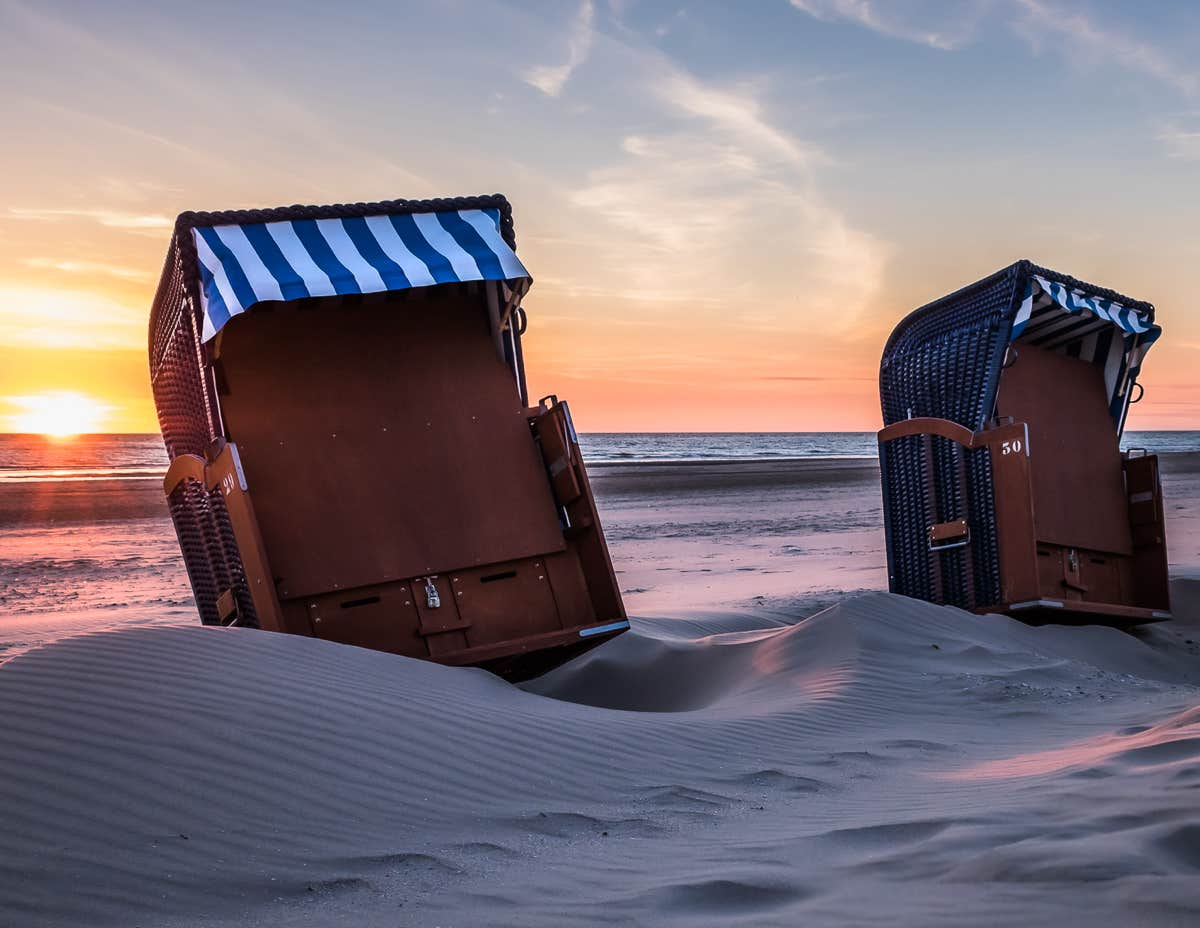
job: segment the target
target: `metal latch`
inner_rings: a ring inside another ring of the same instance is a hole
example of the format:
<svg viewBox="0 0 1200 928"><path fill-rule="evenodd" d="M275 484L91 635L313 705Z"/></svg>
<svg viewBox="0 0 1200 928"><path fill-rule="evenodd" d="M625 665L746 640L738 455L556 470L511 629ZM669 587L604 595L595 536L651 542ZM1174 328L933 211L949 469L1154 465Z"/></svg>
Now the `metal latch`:
<svg viewBox="0 0 1200 928"><path fill-rule="evenodd" d="M962 547L970 543L970 531L966 518L948 522L932 524L928 529L928 543L930 551L937 551Z"/></svg>
<svg viewBox="0 0 1200 928"><path fill-rule="evenodd" d="M425 580L425 593L428 608L432 609L441 608L440 595L432 578L427 577Z"/></svg>
<svg viewBox="0 0 1200 928"><path fill-rule="evenodd" d="M1065 551L1064 564L1064 576L1062 582L1065 587L1083 593L1089 592L1088 586L1082 583L1082 578L1080 572L1080 560L1078 550L1074 548L1070 548Z"/></svg>

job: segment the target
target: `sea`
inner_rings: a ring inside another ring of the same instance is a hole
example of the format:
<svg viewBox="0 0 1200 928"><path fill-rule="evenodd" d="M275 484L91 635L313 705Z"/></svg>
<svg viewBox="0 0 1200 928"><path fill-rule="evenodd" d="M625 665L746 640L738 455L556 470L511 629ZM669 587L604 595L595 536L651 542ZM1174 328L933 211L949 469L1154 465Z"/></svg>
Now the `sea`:
<svg viewBox="0 0 1200 928"><path fill-rule="evenodd" d="M655 433L581 433L580 444L588 463L618 463L769 460L774 459L874 459L877 455L875 432L717 432ZM168 463L162 440L158 434L98 434L60 438L40 435L0 434L0 482L114 479L160 479ZM1146 431L1126 433L1121 446L1141 448L1157 452L1200 452L1200 431Z"/></svg>

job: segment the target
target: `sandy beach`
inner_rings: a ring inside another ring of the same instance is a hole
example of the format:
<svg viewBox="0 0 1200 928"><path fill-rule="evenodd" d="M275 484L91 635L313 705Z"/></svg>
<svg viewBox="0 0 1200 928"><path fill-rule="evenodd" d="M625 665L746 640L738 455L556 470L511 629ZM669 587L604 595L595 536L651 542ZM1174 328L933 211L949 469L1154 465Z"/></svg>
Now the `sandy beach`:
<svg viewBox="0 0 1200 928"><path fill-rule="evenodd" d="M1195 0L777 0L755 3L631 0L177 3L0 0L0 815L1 928L1200 928L1200 311L1200 3Z"/></svg>
<svg viewBox="0 0 1200 928"><path fill-rule="evenodd" d="M1200 455L1163 458L1176 619L1128 634L1105 628L1028 627L1001 616L975 616L890 595L886 589L877 466L871 460L597 465L591 474L634 630L571 664L518 688L490 676L308 639L195 625L186 578L156 480L0 483L0 747L0 922L13 926L367 925L962 925L1194 925L1200 914Z"/></svg>

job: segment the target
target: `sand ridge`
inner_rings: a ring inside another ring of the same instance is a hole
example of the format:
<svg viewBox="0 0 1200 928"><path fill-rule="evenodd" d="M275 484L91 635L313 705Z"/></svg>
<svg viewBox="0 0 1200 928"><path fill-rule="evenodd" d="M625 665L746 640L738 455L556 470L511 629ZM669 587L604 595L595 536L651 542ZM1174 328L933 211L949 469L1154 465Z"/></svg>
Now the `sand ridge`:
<svg viewBox="0 0 1200 928"><path fill-rule="evenodd" d="M0 797L7 816L0 838L0 910L13 925L287 925L894 924L897 910L912 924L960 924L965 910L980 924L1191 923L1199 916L1200 831L1200 667L1187 626L1158 627L1140 638L1105 629L1029 628L1004 617L976 616L884 594L870 593L798 622L782 613L744 611L636 621L634 631L521 690L480 671L452 669L323 642L253 631L161 626L128 628L67 639L19 655L0 667Z"/></svg>

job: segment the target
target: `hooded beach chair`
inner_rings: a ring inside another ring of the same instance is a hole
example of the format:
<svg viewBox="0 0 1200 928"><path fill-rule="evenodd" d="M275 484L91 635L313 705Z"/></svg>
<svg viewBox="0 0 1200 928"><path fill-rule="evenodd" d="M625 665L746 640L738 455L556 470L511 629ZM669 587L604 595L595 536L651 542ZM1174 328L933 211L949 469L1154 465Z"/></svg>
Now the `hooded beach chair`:
<svg viewBox="0 0 1200 928"><path fill-rule="evenodd" d="M1119 443L1129 405L1142 397L1137 378L1145 353L1160 334L1150 305L1023 261L912 312L894 329L882 356L880 387L884 424L879 439L890 589L899 594L983 612L1005 612L1037 622L1092 622L1129 626L1170 617L1163 507L1157 457L1140 452L1121 453Z"/></svg>
<svg viewBox="0 0 1200 928"><path fill-rule="evenodd" d="M248 626L316 637L450 664L482 666L515 680L537 675L629 627L567 405L550 396L529 406L520 342L526 319L520 303L532 280L516 256L510 206L501 196L182 215L177 222L150 321L151 375L160 424L171 462L164 486L203 623Z"/></svg>

